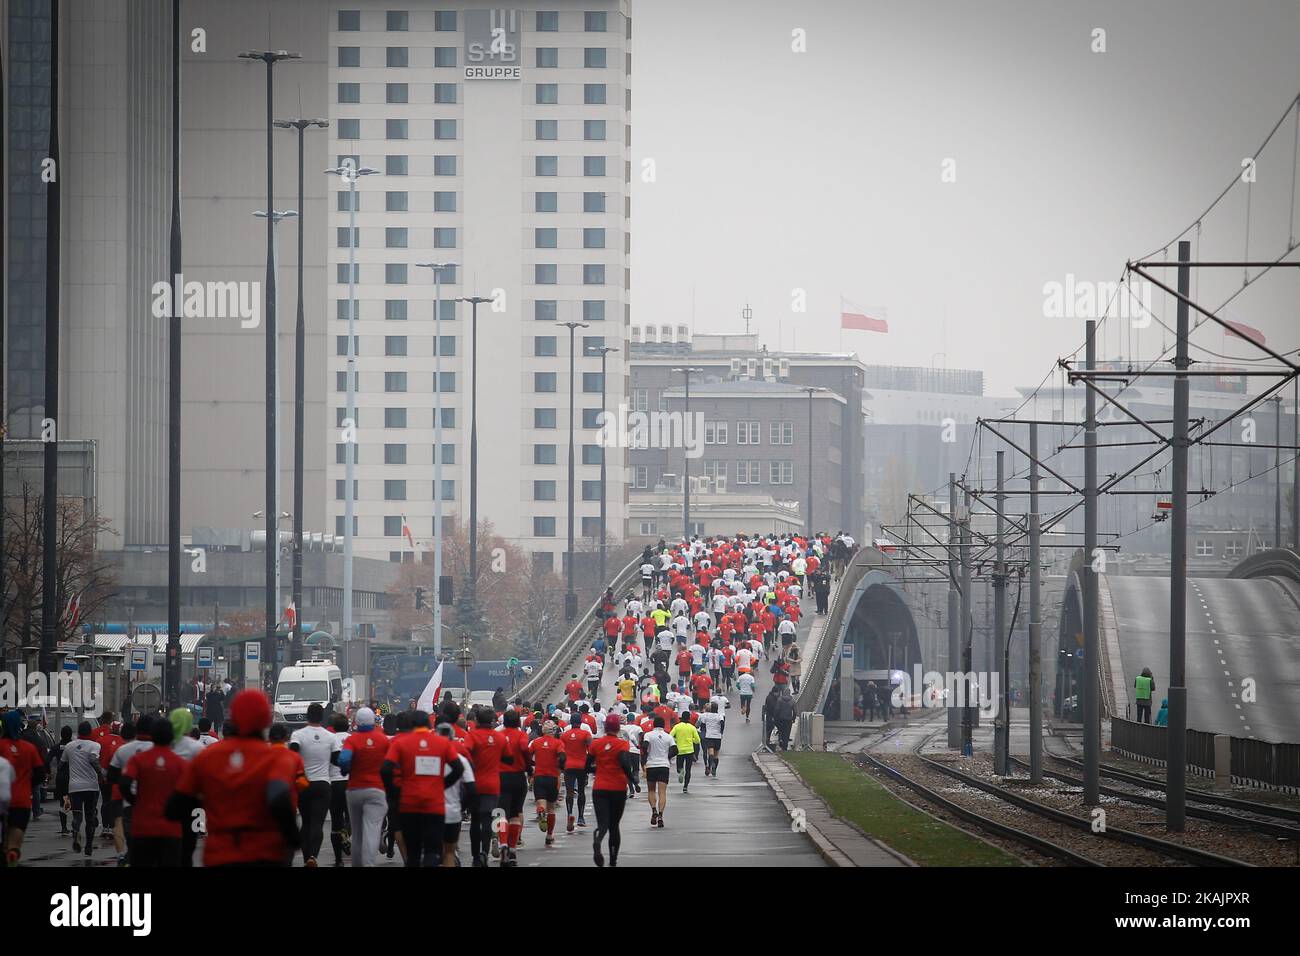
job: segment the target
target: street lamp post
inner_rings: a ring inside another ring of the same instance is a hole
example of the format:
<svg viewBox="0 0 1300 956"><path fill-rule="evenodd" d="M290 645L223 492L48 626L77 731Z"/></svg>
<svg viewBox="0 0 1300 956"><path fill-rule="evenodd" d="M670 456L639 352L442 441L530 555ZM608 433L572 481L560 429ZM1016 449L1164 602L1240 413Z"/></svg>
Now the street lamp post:
<svg viewBox="0 0 1300 956"><path fill-rule="evenodd" d="M181 132L180 91L181 31L180 20L180 0L172 0L171 9L171 214L169 241L169 277L172 291L168 322L168 633L164 690L164 697L170 710L181 705L180 666L180 589L181 385L181 306L178 300L181 290L176 286L182 270L182 232L180 190Z"/></svg>
<svg viewBox="0 0 1300 956"><path fill-rule="evenodd" d="M273 340L273 346L267 359L272 373L267 399L272 412L268 427L276 439L269 449L272 453L267 462L270 477L270 496L274 510L267 519L268 573L267 603L268 625L263 657L271 666L273 676L276 660L276 636L280 615L281 587L281 572L279 538L280 516L279 503L281 499L279 446L277 427L280 397L279 356L278 334ZM285 219L297 218L298 212L273 210L269 213L259 210L253 214L259 218L267 218L272 227L271 268L268 274L274 276L278 274L278 232L273 228ZM278 303L278 289L273 289L272 301Z"/></svg>
<svg viewBox="0 0 1300 956"><path fill-rule="evenodd" d="M378 174L378 170L368 167L357 168L350 160L337 167L324 170L325 174L338 175L349 187L349 243L348 296L349 300L345 382L346 388L346 426L351 430L344 444L345 466L345 498L343 600L341 638L345 641L353 639L352 602L354 517L355 511L354 479L356 454L356 443L353 437L356 429L356 350L355 346L356 298L355 294L356 182L359 176Z"/></svg>
<svg viewBox="0 0 1300 956"><path fill-rule="evenodd" d="M273 141L273 70L276 63L284 59L300 58L301 54L279 51L250 51L239 54L239 58L261 61L266 65L266 103L265 118L267 134L266 172L267 182L267 233L265 308L266 439L265 444L266 473L265 482L268 551L266 557L266 611L265 654L273 656L278 618L278 521L275 517L278 513L278 414L277 335L275 269L273 259L275 238ZM274 673L275 657L269 656L270 665ZM273 551L270 546L271 541L277 544Z"/></svg>
<svg viewBox="0 0 1300 956"><path fill-rule="evenodd" d="M575 333L577 328L589 328L588 323L570 321L559 324L569 329L570 334L568 460L567 517L567 556L565 610L566 622L572 623L576 616L576 594L574 588L574 481L575 462L574 453L574 417Z"/></svg>
<svg viewBox="0 0 1300 956"><path fill-rule="evenodd" d="M689 542L691 536L690 529L690 497L689 484L690 478L689 463L690 451L689 447L684 447L683 490L683 540ZM702 373L704 369L697 367L677 367L670 371L683 373L685 378L685 396L683 424L683 435L685 435L690 413L690 379L692 373Z"/></svg>
<svg viewBox="0 0 1300 956"><path fill-rule="evenodd" d="M293 505L292 598L295 610L295 619L291 636L290 658L295 662L302 657L302 584L304 465L305 361L304 248L304 213L305 203L304 187L305 129L315 127L323 128L329 125L327 120L297 118L292 120L276 120L273 125L280 129L298 129L298 208L297 299L295 334L295 408L294 429L295 433Z"/></svg>
<svg viewBox="0 0 1300 956"><path fill-rule="evenodd" d="M815 531L813 524L813 396L824 389L814 386L805 386L801 388L808 395L808 433L807 438L808 448L807 502L806 511L807 533L810 543Z"/></svg>
<svg viewBox="0 0 1300 956"><path fill-rule="evenodd" d="M607 586L606 573L607 554L606 533L607 507L607 480L606 457L607 447L602 447L600 469L600 506L599 579L601 587ZM607 419L607 387L606 383L607 357L610 353L619 351L618 347L603 346L592 348L588 354L601 356L601 402L602 424Z"/></svg>
<svg viewBox="0 0 1300 956"><path fill-rule="evenodd" d="M477 608L476 598L477 584L477 384L477 308L479 304L492 301L490 297L470 296L459 299L471 304L471 418L470 441L469 522L469 577L467 585L472 607Z"/></svg>
<svg viewBox="0 0 1300 956"><path fill-rule="evenodd" d="M416 267L432 269L435 284L434 339L435 369L434 375L435 393L435 443L434 464L435 468L434 489L435 514L434 519L434 572L436 592L433 607L433 628L435 656L440 659L442 651L442 614L441 591L442 549L442 503L443 499L442 468L443 464L441 362L443 352L441 332L441 291L442 269L455 269L457 263L419 262Z"/></svg>

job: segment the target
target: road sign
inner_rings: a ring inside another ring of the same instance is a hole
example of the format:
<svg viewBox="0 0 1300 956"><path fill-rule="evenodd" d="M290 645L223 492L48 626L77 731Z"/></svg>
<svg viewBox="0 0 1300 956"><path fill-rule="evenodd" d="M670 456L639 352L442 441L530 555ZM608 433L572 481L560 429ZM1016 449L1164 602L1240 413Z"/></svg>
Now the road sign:
<svg viewBox="0 0 1300 956"><path fill-rule="evenodd" d="M850 644L844 644L841 649L841 659L852 660L854 656L854 645Z"/></svg>
<svg viewBox="0 0 1300 956"><path fill-rule="evenodd" d="M209 647L202 647L197 649L197 667L203 669L212 668L214 661L213 648Z"/></svg>
<svg viewBox="0 0 1300 956"><path fill-rule="evenodd" d="M453 656L456 661L458 666L463 670L467 671L475 667L476 659L472 651L467 648L461 648L455 652Z"/></svg>
<svg viewBox="0 0 1300 956"><path fill-rule="evenodd" d="M155 712L161 704L162 697L159 688L151 683L140 683L132 690L130 699L132 707L136 713L149 714Z"/></svg>
<svg viewBox="0 0 1300 956"><path fill-rule="evenodd" d="M142 672L148 670L149 656L149 652L150 648L146 645L141 646L132 646L130 649L130 670L133 672Z"/></svg>
<svg viewBox="0 0 1300 956"><path fill-rule="evenodd" d="M260 642L251 640L244 643L244 660L246 664L256 664L260 662L260 655L261 647Z"/></svg>

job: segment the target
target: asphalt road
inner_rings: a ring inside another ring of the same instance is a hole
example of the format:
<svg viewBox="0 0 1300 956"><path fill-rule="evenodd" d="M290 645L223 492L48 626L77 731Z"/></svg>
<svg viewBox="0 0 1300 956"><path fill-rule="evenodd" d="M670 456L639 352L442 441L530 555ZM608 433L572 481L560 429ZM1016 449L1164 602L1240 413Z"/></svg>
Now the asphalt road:
<svg viewBox="0 0 1300 956"><path fill-rule="evenodd" d="M1186 677L1190 728L1272 741L1300 741L1300 608L1285 584L1273 579L1190 578L1187 595ZM1122 658L1130 702L1133 681L1143 667L1151 667L1157 686L1154 703L1157 709L1169 683L1169 639L1170 583L1167 578L1108 576L1119 633ZM1253 681L1255 701L1242 701L1243 682Z"/></svg>

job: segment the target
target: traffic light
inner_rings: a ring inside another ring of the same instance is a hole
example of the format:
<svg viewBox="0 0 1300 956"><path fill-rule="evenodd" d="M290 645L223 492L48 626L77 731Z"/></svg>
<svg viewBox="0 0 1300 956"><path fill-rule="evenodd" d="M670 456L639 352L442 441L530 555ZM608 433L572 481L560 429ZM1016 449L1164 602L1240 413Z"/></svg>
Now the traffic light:
<svg viewBox="0 0 1300 956"><path fill-rule="evenodd" d="M414 589L415 605L415 610L421 610L425 609L425 589L422 587L417 587Z"/></svg>
<svg viewBox="0 0 1300 956"><path fill-rule="evenodd" d="M449 575L444 575L439 578L439 604L443 606L450 606L454 603L453 596L453 578Z"/></svg>

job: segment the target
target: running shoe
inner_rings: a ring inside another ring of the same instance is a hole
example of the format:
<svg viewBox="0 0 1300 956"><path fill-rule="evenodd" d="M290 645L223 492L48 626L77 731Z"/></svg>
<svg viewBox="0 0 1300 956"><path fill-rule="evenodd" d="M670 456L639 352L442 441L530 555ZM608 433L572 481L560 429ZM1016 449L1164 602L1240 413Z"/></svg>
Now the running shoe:
<svg viewBox="0 0 1300 956"><path fill-rule="evenodd" d="M547 816L545 811L538 809L536 821L539 830L545 832L547 828Z"/></svg>
<svg viewBox="0 0 1300 956"><path fill-rule="evenodd" d="M658 819L658 813L656 810L652 809L650 821L650 827L655 827L657 823Z"/></svg>
<svg viewBox="0 0 1300 956"><path fill-rule="evenodd" d="M587 824L584 818L580 816L577 821L577 826L580 828L586 828Z"/></svg>
<svg viewBox="0 0 1300 956"><path fill-rule="evenodd" d="M657 828L665 828L664 818L661 812L658 817Z"/></svg>

